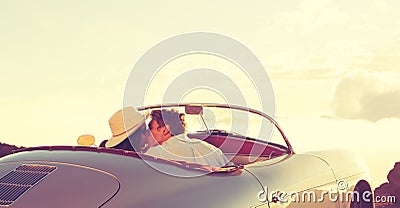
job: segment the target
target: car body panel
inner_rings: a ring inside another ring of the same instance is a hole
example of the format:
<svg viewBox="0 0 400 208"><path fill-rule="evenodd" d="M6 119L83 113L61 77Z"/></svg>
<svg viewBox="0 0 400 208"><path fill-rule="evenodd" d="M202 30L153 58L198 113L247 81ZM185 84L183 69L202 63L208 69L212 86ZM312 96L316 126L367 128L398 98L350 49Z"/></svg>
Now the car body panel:
<svg viewBox="0 0 400 208"><path fill-rule="evenodd" d="M245 171L240 170L236 173L230 173L212 174L189 178L176 177L157 171L138 158L118 154L87 151L71 151L55 150L51 151L39 150L34 151L21 152L1 159L1 162L11 163L11 161L21 161L35 163L40 161L59 160L72 164L104 170L117 178L121 185L118 193L106 204L102 207L208 207L250 207L258 204L257 194L262 188L255 178L250 174ZM74 200L73 196L67 197L59 201L58 207L72 207L63 205L63 200ZM92 193L86 193L96 195L99 187L96 185L92 187ZM197 171L178 167L183 171ZM51 197L51 192L41 192ZM56 183L51 186L58 185L62 185L60 183ZM240 202L231 199L240 199ZM114 151L118 153L121 151Z"/></svg>
<svg viewBox="0 0 400 208"><path fill-rule="evenodd" d="M352 152L340 150L329 150L327 151L309 152L309 154L320 158L327 162L331 167L334 172L337 182L338 183L342 183L342 189L338 189L339 194L345 198L340 201L341 207L350 207L350 201L346 199L346 195L350 196L353 194L362 194L360 193L349 193L354 191L357 184L361 181L367 181L369 186L371 195L373 192L371 187L374 187L373 181L372 181L370 176L369 171L363 159L356 154ZM337 158L340 157L340 160Z"/></svg>
<svg viewBox="0 0 400 208"><path fill-rule="evenodd" d="M116 178L121 185L117 194L102 207L175 207L179 206L202 207L268 207L267 203L259 201L259 193L267 186L269 191L283 191L287 193L307 191L314 191L318 201L321 191L337 190L336 181L333 170L327 163L319 157L317 151L310 154L299 154L287 155L243 166L240 171L212 174L191 178L175 177L155 170L137 157L128 156L133 152L118 150L108 150L100 148L91 148L69 151L59 147L46 147L54 150L41 150L25 151L10 155L1 159L1 164L16 165L24 163L36 163L58 165L66 165L89 168L104 172ZM313 201L307 201L302 203L270 203L270 207L316 207L323 205L329 207L339 207L339 203L330 203L325 201L320 203L313 203ZM98 187L97 182L93 189L89 189L86 194L97 195ZM203 170L196 170L177 167L183 171L192 171L197 172ZM72 200L73 196L66 194L64 200ZM354 181L359 180L358 176L352 176ZM40 195L41 190L31 189ZM50 186L60 186L60 181ZM159 159L154 162L164 162ZM359 166L354 168L360 170Z"/></svg>
<svg viewBox="0 0 400 208"><path fill-rule="evenodd" d="M261 182L269 191L270 197L273 192L281 192L288 193L284 203L281 201L269 206L273 207L279 205L278 207L284 206L291 207L295 207L300 205L309 204L307 200L303 202L299 199L298 203L291 200L290 196L295 193L300 193L306 190L319 189L323 188L328 190L331 188L336 191L336 180L330 166L318 157L306 154L296 154L287 156L277 163L270 164L271 161L258 162L247 166L248 169L257 176Z"/></svg>
<svg viewBox="0 0 400 208"><path fill-rule="evenodd" d="M326 151L307 152L309 154L318 157L326 161L334 171L335 177L339 180L344 179L350 176L358 174L364 174L365 178L369 180L370 177L368 169L366 165L362 159L356 154L352 152L340 150L328 150ZM340 157L340 160L337 158Z"/></svg>
<svg viewBox="0 0 400 208"><path fill-rule="evenodd" d="M0 164L0 175L4 175L17 167L25 164L56 167L56 170L44 178L25 192L13 203L6 207L11 207L15 208L22 207L99 207L113 197L119 191L119 181L112 175L103 171L74 164L44 161L29 161L25 160L22 162L9 162ZM21 178L16 180L22 180L21 176L17 175Z"/></svg>

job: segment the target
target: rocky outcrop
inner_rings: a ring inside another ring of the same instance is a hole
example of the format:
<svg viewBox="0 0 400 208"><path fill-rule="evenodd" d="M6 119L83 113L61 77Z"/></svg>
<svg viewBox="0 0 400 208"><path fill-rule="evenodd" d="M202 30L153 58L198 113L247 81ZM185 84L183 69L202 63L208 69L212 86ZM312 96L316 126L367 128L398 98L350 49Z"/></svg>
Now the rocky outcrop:
<svg viewBox="0 0 400 208"><path fill-rule="evenodd" d="M0 143L0 157L2 157L11 153L12 153L13 150L16 150L21 148L22 147L18 147L13 145L3 144L5 143Z"/></svg>
<svg viewBox="0 0 400 208"><path fill-rule="evenodd" d="M387 176L388 182L384 183L375 189L374 194L375 194L375 198L380 197L384 197L395 196L395 203L379 203L377 204L377 208L399 208L400 206L400 162L396 162L393 169L389 172Z"/></svg>

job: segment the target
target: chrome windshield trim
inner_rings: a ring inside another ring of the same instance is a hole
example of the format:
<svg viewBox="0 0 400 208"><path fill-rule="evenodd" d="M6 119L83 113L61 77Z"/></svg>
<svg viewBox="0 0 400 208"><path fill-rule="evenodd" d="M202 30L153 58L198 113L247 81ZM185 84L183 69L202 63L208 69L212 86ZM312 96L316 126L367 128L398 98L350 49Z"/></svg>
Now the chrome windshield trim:
<svg viewBox="0 0 400 208"><path fill-rule="evenodd" d="M142 106L137 108L138 111L142 111L154 109L179 107L192 106L212 107L219 108L223 108L239 110L245 111L259 115L265 118L271 122L278 130L283 138L290 152L290 154L294 154L295 153L292 146L289 141L282 129L276 120L267 114L258 110L253 109L246 107L238 105L221 104L215 103L168 103L166 104L150 105L146 106Z"/></svg>

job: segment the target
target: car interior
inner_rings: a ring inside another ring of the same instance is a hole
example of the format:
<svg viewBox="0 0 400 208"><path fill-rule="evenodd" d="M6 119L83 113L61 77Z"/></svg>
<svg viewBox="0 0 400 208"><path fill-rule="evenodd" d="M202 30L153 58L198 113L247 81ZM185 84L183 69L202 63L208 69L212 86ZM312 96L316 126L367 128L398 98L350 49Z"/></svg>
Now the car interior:
<svg viewBox="0 0 400 208"><path fill-rule="evenodd" d="M190 138L200 139L205 141L219 148L230 161L237 165L244 165L258 161L266 160L277 157L287 154L289 150L284 146L270 142L271 143L260 141L255 139L229 133L222 131L212 130L208 132L203 132L189 133L186 135Z"/></svg>

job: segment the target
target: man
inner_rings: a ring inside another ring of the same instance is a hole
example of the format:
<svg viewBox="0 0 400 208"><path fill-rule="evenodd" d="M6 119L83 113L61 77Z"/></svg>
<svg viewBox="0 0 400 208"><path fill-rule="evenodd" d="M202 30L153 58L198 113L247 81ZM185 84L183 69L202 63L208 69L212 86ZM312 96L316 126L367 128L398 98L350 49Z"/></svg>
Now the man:
<svg viewBox="0 0 400 208"><path fill-rule="evenodd" d="M221 150L210 144L201 140L188 138L185 133L185 128L184 124L181 120L181 116L176 110L167 110L153 110L151 113L151 120L148 125L150 131L149 138L147 139L149 148L146 153L146 154L158 157L175 160L186 161L210 166L219 167L226 165L229 162L222 152Z"/></svg>

